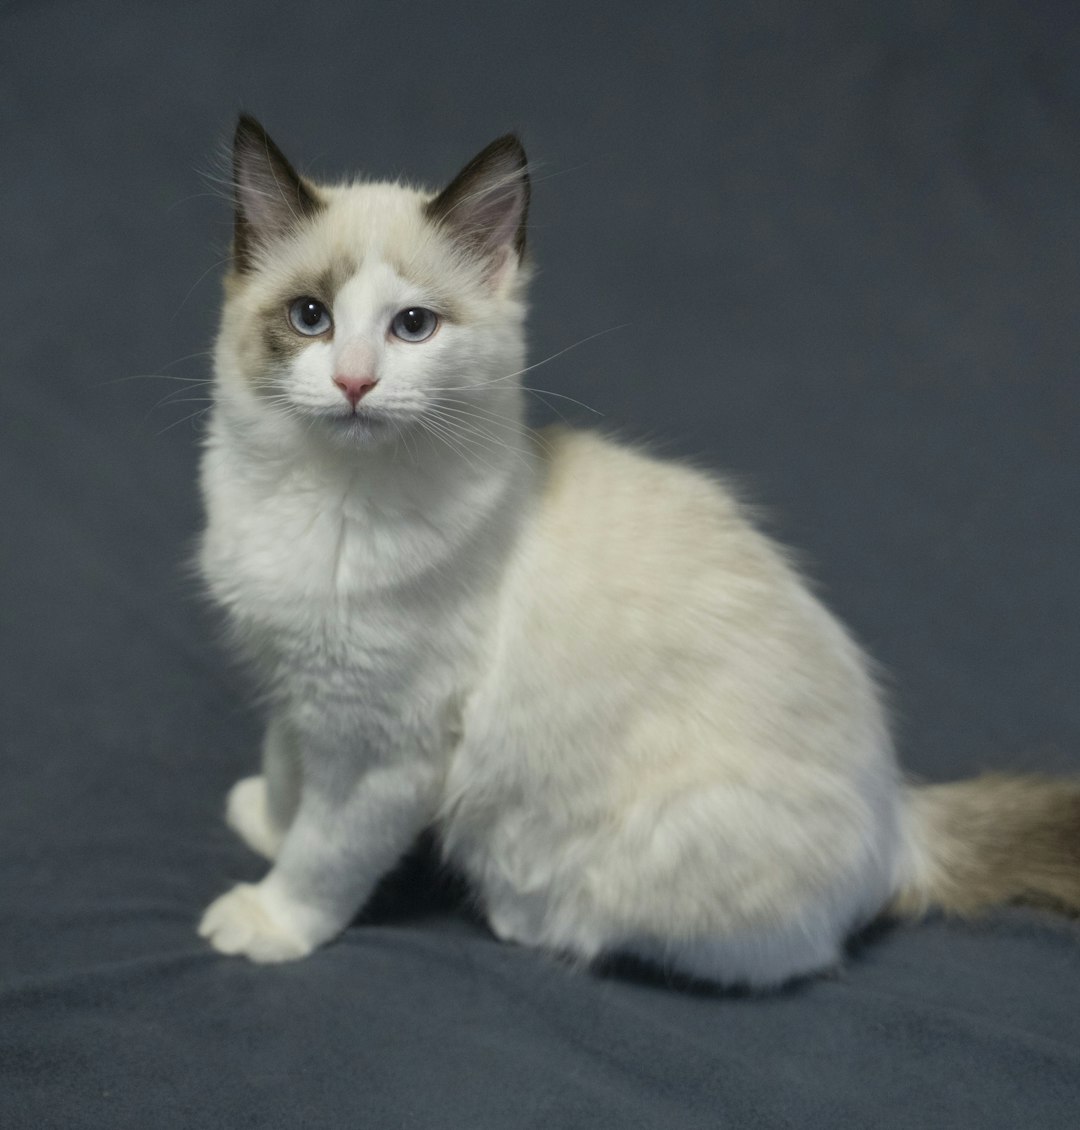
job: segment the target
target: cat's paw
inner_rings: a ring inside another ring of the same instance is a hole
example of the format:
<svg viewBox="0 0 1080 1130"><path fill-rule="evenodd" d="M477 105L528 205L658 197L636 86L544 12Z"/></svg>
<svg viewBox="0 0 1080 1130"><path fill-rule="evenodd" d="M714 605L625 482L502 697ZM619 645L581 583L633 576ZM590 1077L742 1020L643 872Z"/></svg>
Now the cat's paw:
<svg viewBox="0 0 1080 1130"><path fill-rule="evenodd" d="M260 775L241 779L230 789L226 804L226 822L250 848L271 861L277 857L283 837L270 816L265 777Z"/></svg>
<svg viewBox="0 0 1080 1130"><path fill-rule="evenodd" d="M310 953L316 947L294 926L281 920L281 915L270 910L257 885L239 884L209 905L199 925L199 934L210 942L221 953L243 955L257 963L275 963L298 959Z"/></svg>

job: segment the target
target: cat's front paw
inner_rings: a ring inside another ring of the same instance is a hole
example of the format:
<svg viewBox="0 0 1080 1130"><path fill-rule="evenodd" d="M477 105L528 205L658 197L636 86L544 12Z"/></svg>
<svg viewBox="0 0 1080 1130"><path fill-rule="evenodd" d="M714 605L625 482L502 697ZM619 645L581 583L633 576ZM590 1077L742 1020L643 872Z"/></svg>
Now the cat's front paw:
<svg viewBox="0 0 1080 1130"><path fill-rule="evenodd" d="M258 886L247 884L239 884L210 904L199 925L199 934L208 940L219 952L246 956L256 963L275 963L298 959L310 953L316 947L295 927L281 920L282 916L271 911Z"/></svg>
<svg viewBox="0 0 1080 1130"><path fill-rule="evenodd" d="M231 788L226 803L226 822L249 847L271 861L276 858L283 837L270 816L265 776L258 775L242 779Z"/></svg>

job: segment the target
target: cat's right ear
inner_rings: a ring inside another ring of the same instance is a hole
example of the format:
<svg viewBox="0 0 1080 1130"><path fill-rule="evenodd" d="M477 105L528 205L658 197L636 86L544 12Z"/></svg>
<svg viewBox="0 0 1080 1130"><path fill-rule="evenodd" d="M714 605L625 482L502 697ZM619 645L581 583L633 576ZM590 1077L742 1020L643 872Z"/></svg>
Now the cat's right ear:
<svg viewBox="0 0 1080 1130"><path fill-rule="evenodd" d="M256 252L269 246L293 229L299 222L316 214L322 206L315 189L301 177L255 118L243 113L238 120L233 145L233 174L235 217L233 250L236 269L242 272L252 269Z"/></svg>

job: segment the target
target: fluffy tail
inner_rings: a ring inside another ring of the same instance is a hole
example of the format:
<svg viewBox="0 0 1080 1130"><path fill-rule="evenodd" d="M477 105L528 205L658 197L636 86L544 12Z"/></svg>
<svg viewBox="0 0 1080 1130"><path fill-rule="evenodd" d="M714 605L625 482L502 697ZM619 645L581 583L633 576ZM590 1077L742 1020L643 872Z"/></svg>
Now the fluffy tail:
<svg viewBox="0 0 1080 1130"><path fill-rule="evenodd" d="M933 907L964 916L1005 901L1045 905L1074 914L1080 913L1080 778L992 775L955 783L908 787L906 800L907 858L890 911L903 915L918 915Z"/></svg>

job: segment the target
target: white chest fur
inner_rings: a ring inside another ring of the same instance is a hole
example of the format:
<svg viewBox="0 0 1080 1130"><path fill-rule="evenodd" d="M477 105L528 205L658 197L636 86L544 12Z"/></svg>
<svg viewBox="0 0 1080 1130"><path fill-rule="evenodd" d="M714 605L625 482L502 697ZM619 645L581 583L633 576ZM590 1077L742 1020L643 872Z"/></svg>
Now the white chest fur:
<svg viewBox="0 0 1080 1130"><path fill-rule="evenodd" d="M395 747L423 736L423 744L444 740L491 621L492 576L508 538L506 509L515 486L510 480L478 483L451 478L400 460L338 462L310 458L267 460L218 441L213 434L204 458L203 482L208 518L200 562L214 597L226 608L244 648L277 698L304 730L327 725L353 730L357 739ZM432 489L444 494L432 520Z"/></svg>

